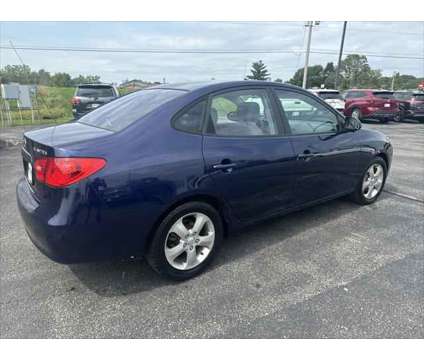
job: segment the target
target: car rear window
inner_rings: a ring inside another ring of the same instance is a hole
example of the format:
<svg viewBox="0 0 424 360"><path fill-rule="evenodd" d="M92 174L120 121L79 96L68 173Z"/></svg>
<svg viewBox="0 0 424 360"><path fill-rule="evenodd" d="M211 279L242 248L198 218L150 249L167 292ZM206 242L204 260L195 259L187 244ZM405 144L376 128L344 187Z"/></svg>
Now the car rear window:
<svg viewBox="0 0 424 360"><path fill-rule="evenodd" d="M412 93L404 92L400 92L398 93L394 93L394 98L398 100L410 100L412 97Z"/></svg>
<svg viewBox="0 0 424 360"><path fill-rule="evenodd" d="M78 122L89 125L113 131L120 131L161 105L185 93L181 90L159 89L149 89L147 90L141 90L122 97L106 104L95 110L90 112L79 119Z"/></svg>
<svg viewBox="0 0 424 360"><path fill-rule="evenodd" d="M318 95L323 99L338 99L342 100L343 99L340 93L338 92L319 92Z"/></svg>
<svg viewBox="0 0 424 360"><path fill-rule="evenodd" d="M100 86L81 86L77 88L76 96L85 97L111 97L116 96L112 87Z"/></svg>
<svg viewBox="0 0 424 360"><path fill-rule="evenodd" d="M380 98L387 99L393 99L394 97L392 92L373 92L373 95Z"/></svg>

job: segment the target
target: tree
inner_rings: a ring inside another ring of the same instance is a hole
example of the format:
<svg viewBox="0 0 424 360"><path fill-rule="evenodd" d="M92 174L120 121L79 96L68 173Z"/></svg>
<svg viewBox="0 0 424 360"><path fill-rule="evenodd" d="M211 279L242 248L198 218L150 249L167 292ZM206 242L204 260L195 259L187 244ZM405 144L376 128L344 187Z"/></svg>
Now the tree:
<svg viewBox="0 0 424 360"><path fill-rule="evenodd" d="M270 75L271 75L268 71L265 64L260 59L259 62L254 62L250 71L251 71L251 75L247 75L246 79L255 80L266 80L270 79Z"/></svg>
<svg viewBox="0 0 424 360"><path fill-rule="evenodd" d="M333 63L334 62L328 62L323 71L323 81L324 87L328 89L334 87L336 71L335 72L335 67Z"/></svg>
<svg viewBox="0 0 424 360"><path fill-rule="evenodd" d="M38 79L37 84L42 85L47 85L50 83L50 79L51 77L50 73L44 70L45 69L40 69L38 72Z"/></svg>
<svg viewBox="0 0 424 360"><path fill-rule="evenodd" d="M284 81L280 78L276 78L274 81L274 82L281 83Z"/></svg>
<svg viewBox="0 0 424 360"><path fill-rule="evenodd" d="M43 69L36 71L32 71L30 67L26 65L7 65L0 69L0 83L7 83L14 82L22 84L33 84L49 86L71 87L83 83L101 83L100 76L96 75L88 75L86 76L80 75L76 78L72 79L68 73L60 72L53 75Z"/></svg>
<svg viewBox="0 0 424 360"><path fill-rule="evenodd" d="M312 66L308 66L308 73L307 86L310 87L320 87L324 83L323 74L324 69L323 69L322 65L316 65ZM304 68L299 68L295 73L293 77L289 81L289 83L294 85L301 86L302 86L303 80Z"/></svg>
<svg viewBox="0 0 424 360"><path fill-rule="evenodd" d="M369 87L374 88L380 87L381 75L381 70L374 70L369 66L368 61L366 56L357 54L350 54L342 61L341 68L341 74L343 78L342 83L342 87L345 89L354 87L363 88Z"/></svg>
<svg viewBox="0 0 424 360"><path fill-rule="evenodd" d="M50 85L56 86L59 87L69 87L73 85L70 75L66 73L56 73L51 77L51 81Z"/></svg>

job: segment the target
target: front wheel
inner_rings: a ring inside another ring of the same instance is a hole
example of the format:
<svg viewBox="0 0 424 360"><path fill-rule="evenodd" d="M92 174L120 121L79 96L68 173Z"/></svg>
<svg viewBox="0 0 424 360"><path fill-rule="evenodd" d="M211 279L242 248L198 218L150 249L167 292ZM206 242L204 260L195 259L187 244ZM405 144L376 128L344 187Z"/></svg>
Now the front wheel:
<svg viewBox="0 0 424 360"><path fill-rule="evenodd" d="M380 158L375 158L370 164L367 168L355 190L352 194L352 199L359 204L363 205L367 205L375 202L381 193L383 189L385 182L387 174L387 166L384 160Z"/></svg>
<svg viewBox="0 0 424 360"><path fill-rule="evenodd" d="M194 202L189 202L178 207L168 214L159 226L156 232L146 256L147 261L156 272L176 280L184 280L195 276L201 272L210 263L222 240L223 236L223 230L222 221L220 216L216 209L206 203Z"/></svg>

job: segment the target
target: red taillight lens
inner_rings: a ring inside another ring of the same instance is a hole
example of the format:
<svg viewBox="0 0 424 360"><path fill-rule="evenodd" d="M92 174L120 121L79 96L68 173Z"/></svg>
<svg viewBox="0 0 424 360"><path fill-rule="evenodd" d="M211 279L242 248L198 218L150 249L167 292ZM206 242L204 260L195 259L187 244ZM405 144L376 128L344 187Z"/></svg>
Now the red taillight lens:
<svg viewBox="0 0 424 360"><path fill-rule="evenodd" d="M98 158L64 158L44 157L35 161L34 168L36 177L38 181L53 187L65 187L75 183L93 174L101 169L105 166L106 162L104 159Z"/></svg>
<svg viewBox="0 0 424 360"><path fill-rule="evenodd" d="M71 103L74 105L76 105L80 104L81 101L80 98L76 97L74 97L71 99Z"/></svg>

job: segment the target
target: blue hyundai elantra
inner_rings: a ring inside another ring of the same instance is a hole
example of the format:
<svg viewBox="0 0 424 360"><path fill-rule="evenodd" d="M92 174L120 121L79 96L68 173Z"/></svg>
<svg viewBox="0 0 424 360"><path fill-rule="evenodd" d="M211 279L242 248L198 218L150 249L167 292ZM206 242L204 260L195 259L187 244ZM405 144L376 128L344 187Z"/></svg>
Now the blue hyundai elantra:
<svg viewBox="0 0 424 360"><path fill-rule="evenodd" d="M346 118L318 97L298 87L270 82L241 81L237 82L163 85L129 94L102 106L74 122L25 133L22 151L24 176L17 185L18 205L26 230L35 246L53 260L63 263L97 261L112 258L136 258L144 256L155 270L174 279L186 279L199 273L209 264L227 234L231 231L252 223L346 195L362 205L373 203L381 193L389 170L393 151L389 139L380 132L362 129L359 120Z"/></svg>

